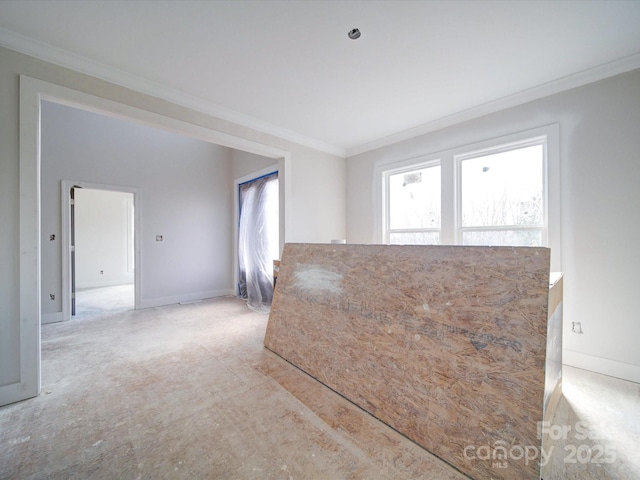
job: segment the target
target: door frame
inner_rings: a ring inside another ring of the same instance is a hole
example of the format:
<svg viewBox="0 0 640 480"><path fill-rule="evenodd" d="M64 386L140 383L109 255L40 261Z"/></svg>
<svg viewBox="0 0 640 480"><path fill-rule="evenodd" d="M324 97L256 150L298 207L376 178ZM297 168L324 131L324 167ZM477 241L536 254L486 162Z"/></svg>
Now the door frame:
<svg viewBox="0 0 640 480"><path fill-rule="evenodd" d="M18 332L19 353L8 368L15 368L19 374L14 382L0 387L0 406L36 396L40 393L41 387L41 246L40 205L40 104L44 100L121 119L129 120L219 145L252 153L277 160L281 178L280 230L282 241L291 237L292 197L292 183L291 152L178 119L26 76L20 74L19 109L19 261L19 310L17 319L7 319L8 326ZM127 95L142 102L150 97L130 91ZM185 115L184 109L167 104L164 109ZM234 124L228 122L228 129L234 128Z"/></svg>
<svg viewBox="0 0 640 480"><path fill-rule="evenodd" d="M134 309L140 309L140 294L142 290L142 282L141 269L142 261L140 240L141 236L141 219L142 212L141 189L133 187L92 183L83 181L61 180L61 189L62 226L61 233L62 255L62 317L64 322L71 319L72 286L71 241L71 225L70 216L71 204L69 192L72 187L79 188L129 193L133 195L134 223Z"/></svg>

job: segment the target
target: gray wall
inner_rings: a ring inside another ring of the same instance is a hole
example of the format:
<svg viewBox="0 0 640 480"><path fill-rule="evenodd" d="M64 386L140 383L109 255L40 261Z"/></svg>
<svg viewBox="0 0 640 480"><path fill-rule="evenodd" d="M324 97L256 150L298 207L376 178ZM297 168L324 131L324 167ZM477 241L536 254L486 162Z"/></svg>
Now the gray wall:
<svg viewBox="0 0 640 480"><path fill-rule="evenodd" d="M60 180L67 180L139 188L141 195L139 213L141 224L141 306L145 307L228 294L232 291L231 264L232 187L229 149L149 127L43 101L41 119L42 128L41 151L42 232L47 238L50 232L61 238ZM61 247L58 241L56 252L42 248L42 312L48 313L61 311ZM49 292L56 293L56 301L49 300ZM163 235L163 242L155 242L156 235ZM48 256L53 254L57 259L52 262Z"/></svg>
<svg viewBox="0 0 640 480"><path fill-rule="evenodd" d="M566 363L640 382L640 317L637 306L640 265L640 255L637 243L640 235L640 69L628 73L548 97L347 159L347 237L349 242L370 243L374 241L374 165L407 159L546 125L558 123L560 127L562 270L564 274L564 358ZM585 334L579 335L570 331L572 322L581 322Z"/></svg>

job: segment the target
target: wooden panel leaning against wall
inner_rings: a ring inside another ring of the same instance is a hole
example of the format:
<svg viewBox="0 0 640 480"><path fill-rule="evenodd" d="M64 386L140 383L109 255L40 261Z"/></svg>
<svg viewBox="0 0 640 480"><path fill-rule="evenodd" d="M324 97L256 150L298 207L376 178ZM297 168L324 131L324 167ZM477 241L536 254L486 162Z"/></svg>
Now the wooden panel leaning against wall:
<svg viewBox="0 0 640 480"><path fill-rule="evenodd" d="M541 448L537 425L543 418L549 289L549 248L523 247L414 246L285 244L275 294L265 339L265 346L474 479L539 479L539 459L501 458L501 468L494 468L495 459L482 460L475 453L478 448L495 448L501 445Z"/></svg>

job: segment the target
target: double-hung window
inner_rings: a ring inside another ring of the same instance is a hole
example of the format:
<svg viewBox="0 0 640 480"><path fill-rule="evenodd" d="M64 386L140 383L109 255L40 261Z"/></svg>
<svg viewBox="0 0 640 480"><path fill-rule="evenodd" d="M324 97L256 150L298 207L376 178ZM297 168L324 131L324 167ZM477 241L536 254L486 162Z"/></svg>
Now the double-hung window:
<svg viewBox="0 0 640 480"><path fill-rule="evenodd" d="M552 125L464 147L458 147L419 158L377 167L382 204L381 225L381 239L383 243L398 244L445 244L511 246L544 246L555 247L551 255L559 261L559 186L558 125Z"/></svg>

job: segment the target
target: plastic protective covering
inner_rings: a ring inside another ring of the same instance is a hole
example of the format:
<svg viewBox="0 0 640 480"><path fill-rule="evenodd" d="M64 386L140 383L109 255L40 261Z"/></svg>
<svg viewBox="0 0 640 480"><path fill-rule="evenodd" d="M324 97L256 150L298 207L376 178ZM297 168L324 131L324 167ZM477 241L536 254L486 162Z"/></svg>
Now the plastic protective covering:
<svg viewBox="0 0 640 480"><path fill-rule="evenodd" d="M269 313L273 295L273 261L279 257L279 185L277 172L240 185L239 189L240 211L238 249L240 275L239 280L240 295L247 300L248 307L256 312Z"/></svg>

